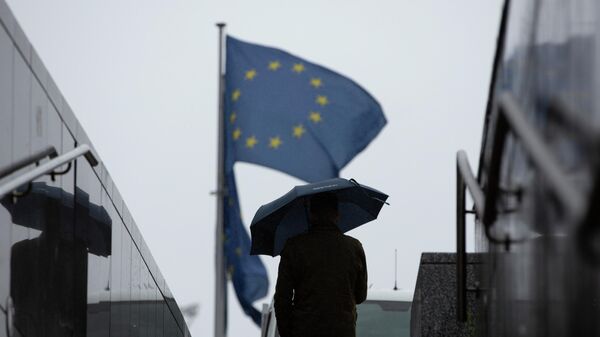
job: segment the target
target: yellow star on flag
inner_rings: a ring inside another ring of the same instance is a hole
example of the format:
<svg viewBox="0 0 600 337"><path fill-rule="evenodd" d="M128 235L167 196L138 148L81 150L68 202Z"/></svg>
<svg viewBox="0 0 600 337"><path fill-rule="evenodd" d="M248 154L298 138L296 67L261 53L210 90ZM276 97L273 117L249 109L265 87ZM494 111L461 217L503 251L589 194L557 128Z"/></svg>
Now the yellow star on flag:
<svg viewBox="0 0 600 337"><path fill-rule="evenodd" d="M242 133L240 128L238 128L233 131L233 135L232 135L234 140L238 140L240 138L241 134Z"/></svg>
<svg viewBox="0 0 600 337"><path fill-rule="evenodd" d="M318 95L316 99L316 103L322 106L324 106L328 104L329 102L327 97L322 95Z"/></svg>
<svg viewBox="0 0 600 337"><path fill-rule="evenodd" d="M234 102L238 100L239 99L241 95L241 91L238 89L236 89L232 94L232 99Z"/></svg>
<svg viewBox="0 0 600 337"><path fill-rule="evenodd" d="M254 69L252 69L247 71L246 70L245 77L248 80L253 80L257 75L257 71Z"/></svg>
<svg viewBox="0 0 600 337"><path fill-rule="evenodd" d="M312 87L318 88L322 86L322 80L319 78L311 78L310 83Z"/></svg>
<svg viewBox="0 0 600 337"><path fill-rule="evenodd" d="M280 145L281 147L282 142L279 136L275 137L270 139L269 147L275 149L277 149Z"/></svg>
<svg viewBox="0 0 600 337"><path fill-rule="evenodd" d="M241 247L237 247L235 250L235 254L240 257L241 257L243 252Z"/></svg>
<svg viewBox="0 0 600 337"><path fill-rule="evenodd" d="M305 69L304 65L301 63L295 63L292 68L292 71L298 73L298 74L303 72Z"/></svg>
<svg viewBox="0 0 600 337"><path fill-rule="evenodd" d="M255 136L252 136L246 139L246 147L249 148L253 148L258 142L258 141Z"/></svg>
<svg viewBox="0 0 600 337"><path fill-rule="evenodd" d="M231 113L230 118L230 123L233 123L231 124L235 123L236 119L237 119L237 115L236 112L232 112L234 113Z"/></svg>
<svg viewBox="0 0 600 337"><path fill-rule="evenodd" d="M318 112L310 112L309 117L309 119L315 123L321 122L322 120L321 114Z"/></svg>
<svg viewBox="0 0 600 337"><path fill-rule="evenodd" d="M270 70L274 71L278 70L281 66L281 63L278 61L271 61L268 66Z"/></svg>
<svg viewBox="0 0 600 337"><path fill-rule="evenodd" d="M300 124L298 125L293 127L293 136L299 139L300 138L301 138L306 131L302 124Z"/></svg>

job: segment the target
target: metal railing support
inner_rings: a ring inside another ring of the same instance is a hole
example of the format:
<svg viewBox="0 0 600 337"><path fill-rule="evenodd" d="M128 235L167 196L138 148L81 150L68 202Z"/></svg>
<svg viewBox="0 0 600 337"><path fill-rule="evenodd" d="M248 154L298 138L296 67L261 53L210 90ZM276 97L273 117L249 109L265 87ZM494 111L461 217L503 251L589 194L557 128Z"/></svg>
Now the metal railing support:
<svg viewBox="0 0 600 337"><path fill-rule="evenodd" d="M85 157L91 166L96 166L98 162L88 145L83 144L70 151L51 160L15 178L0 186L0 198L1 198L15 190L21 186L30 182L42 176L51 172L55 169L71 162L81 156Z"/></svg>
<svg viewBox="0 0 600 337"><path fill-rule="evenodd" d="M488 166L488 177L485 207L486 211L483 217L484 226L488 229L496 219L495 205L498 195L498 186L500 171L500 163L507 134L512 132L526 151L532 163L545 179L553 194L560 203L568 218L573 218L580 216L585 205L585 199L568 180L557 161L539 133L528 121L515 99L510 93L504 93L499 96L498 102L496 126L492 146L492 153ZM486 236L495 241L502 241L490 237L486 229Z"/></svg>
<svg viewBox="0 0 600 337"><path fill-rule="evenodd" d="M31 164L36 163L45 158L48 157L51 159L57 157L57 151L53 146L49 146L44 149L37 152L32 155L25 158L19 160L6 167L0 169L0 179L1 179Z"/></svg>
<svg viewBox="0 0 600 337"><path fill-rule="evenodd" d="M478 218L482 217L484 213L484 202L485 198L469 164L465 151L461 150L457 152L456 165L457 163L457 184L456 219L456 266L457 300L456 304L457 312L457 321L466 322L467 318L467 301L466 297L467 287L467 264L466 241L466 209L465 204L466 190L467 188L474 202L475 213Z"/></svg>
<svg viewBox="0 0 600 337"><path fill-rule="evenodd" d="M456 302L457 318L456 316L457 321L466 322L466 249L465 200L465 183L459 167L457 164L457 176L456 219L456 270L457 298Z"/></svg>

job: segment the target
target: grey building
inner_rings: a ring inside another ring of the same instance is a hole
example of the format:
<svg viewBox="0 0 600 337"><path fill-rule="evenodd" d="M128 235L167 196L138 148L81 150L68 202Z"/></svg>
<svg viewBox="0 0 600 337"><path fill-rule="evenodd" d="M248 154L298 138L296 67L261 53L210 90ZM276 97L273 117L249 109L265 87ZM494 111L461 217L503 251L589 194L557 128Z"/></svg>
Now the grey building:
<svg viewBox="0 0 600 337"><path fill-rule="evenodd" d="M189 332L180 310L106 167L96 154L88 137L46 69L4 0L0 0L0 336L189 336Z"/></svg>

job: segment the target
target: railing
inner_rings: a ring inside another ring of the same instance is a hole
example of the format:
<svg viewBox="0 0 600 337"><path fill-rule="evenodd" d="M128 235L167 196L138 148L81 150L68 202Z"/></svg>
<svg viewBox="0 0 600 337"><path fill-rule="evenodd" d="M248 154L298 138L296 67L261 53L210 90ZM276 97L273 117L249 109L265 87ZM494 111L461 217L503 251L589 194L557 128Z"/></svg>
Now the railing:
<svg viewBox="0 0 600 337"><path fill-rule="evenodd" d="M467 263L465 241L465 214L474 213L482 222L487 239L492 243L508 245L517 241L507 235L503 239L492 235L491 228L497 217L496 205L499 195L500 166L507 135L511 132L520 142L534 167L541 175L568 219L581 224L584 229L591 219L600 217L593 209L593 203L586 209L586 197L571 184L540 134L528 121L514 98L508 93L503 93L498 97L491 149L491 155L486 164L487 174L486 189L484 193L472 171L465 152L461 150L457 154L457 200L456 204L457 262L457 320L462 322L466 321ZM594 147L599 143L596 137L597 131L576 118L574 113L569 113L559 100L551 100L548 106L548 116L560 122L569 130L577 134L578 138L582 138ZM474 203L474 211L465 210L465 188L469 191ZM593 244L589 243L579 248L589 255L593 253L585 251ZM600 193L593 192L592 199L600 199ZM600 261L600 251L596 259Z"/></svg>
<svg viewBox="0 0 600 337"><path fill-rule="evenodd" d="M8 166L4 168L0 168L0 179L1 179L31 164L36 163L36 164L43 159L47 157L51 159L57 157L57 150L52 146L50 146L30 156L17 161Z"/></svg>
<svg viewBox="0 0 600 337"><path fill-rule="evenodd" d="M538 131L527 121L523 112L513 97L508 92L499 96L496 117L496 125L492 145L492 154L487 166L488 174L485 207L486 211L483 217L484 227L489 228L494 222L497 215L495 205L498 199L500 166L505 142L509 131L518 139L527 153L532 164L545 180L554 196L559 202L563 210L570 220L580 216L585 205L585 199L579 191L570 183L553 154L544 142ZM549 109L550 114L554 111Z"/></svg>
<svg viewBox="0 0 600 337"><path fill-rule="evenodd" d="M457 154L457 178L456 229L457 251L456 255L457 305L457 321L466 322L466 306L467 276L466 233L465 214L471 212L466 210L465 205L465 189L468 189L471 196L474 202L475 213L478 218L482 218L484 211L484 207L485 197L470 167L466 153L461 149Z"/></svg>
<svg viewBox="0 0 600 337"><path fill-rule="evenodd" d="M77 147L76 148L45 163L40 165L33 169L15 178L0 186L0 198L2 198L6 195L14 191L20 187L46 174L52 174L55 169L71 162L81 156L85 157L91 166L95 166L99 163L94 156L89 146L85 144Z"/></svg>

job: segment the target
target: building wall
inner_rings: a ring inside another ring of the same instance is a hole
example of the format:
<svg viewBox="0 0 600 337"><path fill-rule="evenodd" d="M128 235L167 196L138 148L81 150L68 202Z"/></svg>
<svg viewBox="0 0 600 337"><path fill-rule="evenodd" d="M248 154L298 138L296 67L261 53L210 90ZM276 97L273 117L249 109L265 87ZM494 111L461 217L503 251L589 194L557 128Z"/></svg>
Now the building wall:
<svg viewBox="0 0 600 337"><path fill-rule="evenodd" d="M5 323L11 300L17 317L18 332L25 336L83 336L188 336L189 332L182 315L170 291L119 192L102 161L94 168L81 156L67 173L52 180L48 175L36 180L30 193L13 201L11 197L4 197L0 206L0 337L6 336ZM67 152L82 144L93 146L70 108L4 1L0 0L0 169L49 146L54 146L59 155ZM35 167L31 165L0 180L1 184Z"/></svg>
<svg viewBox="0 0 600 337"><path fill-rule="evenodd" d="M515 0L510 2L506 29L491 100L509 92L514 98L528 123L540 136L563 175L563 180L575 189L584 201L583 212L576 217L569 216L540 168L535 165L521 139L509 132L502 148L498 182L488 182L490 169L487 165L494 149L492 142L496 126L495 109L489 110L481 155L479 180L482 185L495 184L499 186L490 233L496 240L488 240L480 226L477 231L478 249L487 253L485 267L480 279L481 300L485 308L481 313L480 336L598 336L600 331L598 300L600 296L600 263L585 250L586 243L581 231L588 207L592 209L598 205L588 204L594 186L598 184L597 142L586 139L585 133L566 127L569 118L591 125L598 125L598 44L600 35L599 6L596 0L567 1ZM549 103L558 98L568 107L565 119L561 120L549 112ZM592 231L590 235L598 242L598 231Z"/></svg>

